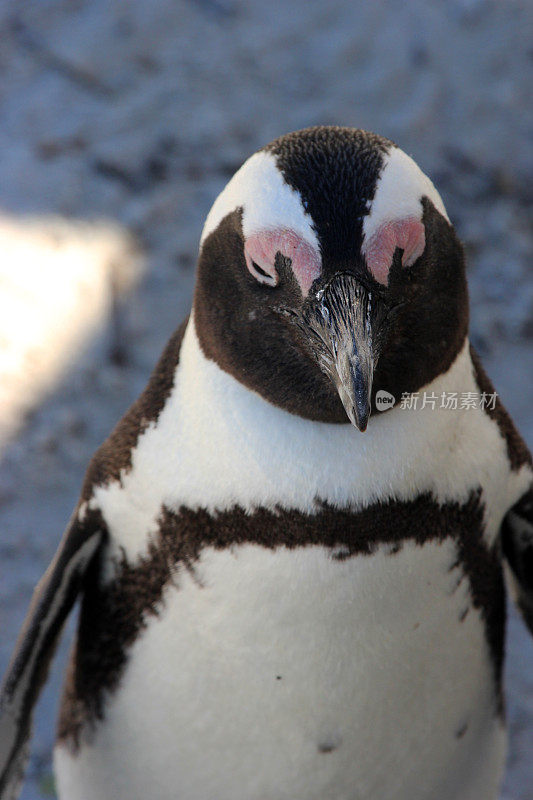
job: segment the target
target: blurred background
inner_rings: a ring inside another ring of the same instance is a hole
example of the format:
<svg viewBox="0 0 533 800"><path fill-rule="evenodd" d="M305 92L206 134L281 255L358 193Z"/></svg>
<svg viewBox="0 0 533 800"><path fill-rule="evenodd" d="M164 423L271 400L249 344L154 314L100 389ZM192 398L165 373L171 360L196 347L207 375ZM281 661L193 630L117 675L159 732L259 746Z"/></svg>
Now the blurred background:
<svg viewBox="0 0 533 800"><path fill-rule="evenodd" d="M373 0L287 0L281 3L249 0L0 0L0 671L5 668L33 588L50 559L75 502L88 459L144 385L168 336L187 312L190 302L198 241L204 218L217 193L245 158L257 148L283 132L315 124L340 124L372 129L395 140L434 179L467 250L472 304L472 337L499 392L532 448L533 442L533 276L530 229L533 176L531 162L531 79L533 6L526 0ZM503 797L507 800L531 800L533 783L533 645L515 614L510 617L507 674L511 748ZM54 797L50 758L61 671L72 628L71 622L39 711L24 800Z"/></svg>

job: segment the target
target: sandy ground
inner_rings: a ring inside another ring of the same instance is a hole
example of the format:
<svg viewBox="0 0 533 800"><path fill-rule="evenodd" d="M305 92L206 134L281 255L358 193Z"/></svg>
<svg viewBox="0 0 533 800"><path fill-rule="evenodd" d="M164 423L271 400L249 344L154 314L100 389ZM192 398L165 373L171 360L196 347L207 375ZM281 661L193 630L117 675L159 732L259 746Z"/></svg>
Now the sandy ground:
<svg viewBox="0 0 533 800"><path fill-rule="evenodd" d="M453 0L430 2L289 0L279 4L230 0L21 0L16 4L3 0L0 4L0 521L0 670L5 667L33 587L49 560L75 501L88 458L143 386L161 348L189 307L198 238L205 214L220 188L248 153L282 132L322 122L371 128L396 140L435 180L467 249L472 299L472 335L503 399L533 447L533 275L528 227L532 183L527 111L531 74L531 4L523 1ZM507 800L530 800L533 783L533 645L515 614L510 618L507 672L511 749L503 797ZM50 758L56 705L70 625L39 711L25 800L53 797Z"/></svg>

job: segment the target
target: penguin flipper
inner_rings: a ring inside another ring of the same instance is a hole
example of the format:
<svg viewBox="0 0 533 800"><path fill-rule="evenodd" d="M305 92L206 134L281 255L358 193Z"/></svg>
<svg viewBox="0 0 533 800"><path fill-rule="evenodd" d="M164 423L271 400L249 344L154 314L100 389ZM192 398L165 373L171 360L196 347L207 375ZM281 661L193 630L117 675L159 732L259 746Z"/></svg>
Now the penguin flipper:
<svg viewBox="0 0 533 800"><path fill-rule="evenodd" d="M0 800L15 800L20 790L27 756L34 707L47 676L48 671L63 624L71 609L81 588L83 577L103 538L105 527L100 514L92 511L87 512L81 520L77 510L72 517L51 563L35 589L31 603L0 691Z"/></svg>
<svg viewBox="0 0 533 800"><path fill-rule="evenodd" d="M533 485L529 490L507 513L502 523L501 536L503 552L511 571L517 602L529 629L533 635Z"/></svg>

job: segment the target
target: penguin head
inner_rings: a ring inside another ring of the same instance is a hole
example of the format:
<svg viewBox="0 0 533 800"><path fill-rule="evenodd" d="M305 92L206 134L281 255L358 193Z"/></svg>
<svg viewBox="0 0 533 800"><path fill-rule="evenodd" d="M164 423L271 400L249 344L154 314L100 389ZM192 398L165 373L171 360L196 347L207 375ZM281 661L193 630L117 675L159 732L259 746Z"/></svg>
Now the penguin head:
<svg viewBox="0 0 533 800"><path fill-rule="evenodd" d="M251 156L233 177L213 204L202 233L193 310L198 339L206 356L269 401L299 416L325 422L350 422L365 431L370 413L379 413L375 406L376 393L384 390L398 400L404 392L415 392L450 367L468 335L468 302L463 253L437 190L411 158L387 139L362 130L333 127L316 127L284 135Z"/></svg>

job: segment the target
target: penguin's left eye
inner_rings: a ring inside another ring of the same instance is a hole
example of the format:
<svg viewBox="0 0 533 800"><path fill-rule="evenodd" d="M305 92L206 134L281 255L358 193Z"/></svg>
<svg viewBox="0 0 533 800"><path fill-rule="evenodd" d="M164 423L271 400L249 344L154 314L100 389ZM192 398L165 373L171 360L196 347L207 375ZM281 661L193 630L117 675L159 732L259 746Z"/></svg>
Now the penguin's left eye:
<svg viewBox="0 0 533 800"><path fill-rule="evenodd" d="M371 273L377 281L384 285L388 285L390 270L396 253L400 251L400 264L404 267L412 266L423 253L425 249L425 229L422 221L414 217L408 217L403 219L389 220L380 225L367 240L365 236L363 244L363 250L368 268Z"/></svg>

